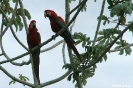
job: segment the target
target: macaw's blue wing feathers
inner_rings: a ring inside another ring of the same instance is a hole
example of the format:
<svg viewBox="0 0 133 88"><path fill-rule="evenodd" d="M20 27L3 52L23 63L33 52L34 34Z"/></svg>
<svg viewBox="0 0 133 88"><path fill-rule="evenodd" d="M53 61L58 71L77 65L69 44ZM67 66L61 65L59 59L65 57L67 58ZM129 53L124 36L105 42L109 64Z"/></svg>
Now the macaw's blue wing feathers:
<svg viewBox="0 0 133 88"><path fill-rule="evenodd" d="M68 29L68 27L61 35L65 40L66 42L67 38L69 40L70 38L71 42L75 43L75 41L74 41L70 32ZM56 22L62 27L60 28L64 28L65 27L65 23L63 19L61 17L57 17L56 20Z"/></svg>

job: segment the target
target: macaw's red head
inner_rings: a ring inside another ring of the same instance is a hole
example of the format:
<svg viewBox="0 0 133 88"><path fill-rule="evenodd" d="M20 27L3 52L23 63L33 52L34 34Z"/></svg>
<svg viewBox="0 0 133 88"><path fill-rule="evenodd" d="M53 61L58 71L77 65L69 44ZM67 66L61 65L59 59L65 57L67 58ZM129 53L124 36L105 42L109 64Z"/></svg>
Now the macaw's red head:
<svg viewBox="0 0 133 88"><path fill-rule="evenodd" d="M34 20L33 19L30 23L29 28L34 29L36 29L36 21Z"/></svg>
<svg viewBox="0 0 133 88"><path fill-rule="evenodd" d="M57 17L57 14L52 10L45 10L44 12L44 16L45 18L47 17L51 18L49 17Z"/></svg>

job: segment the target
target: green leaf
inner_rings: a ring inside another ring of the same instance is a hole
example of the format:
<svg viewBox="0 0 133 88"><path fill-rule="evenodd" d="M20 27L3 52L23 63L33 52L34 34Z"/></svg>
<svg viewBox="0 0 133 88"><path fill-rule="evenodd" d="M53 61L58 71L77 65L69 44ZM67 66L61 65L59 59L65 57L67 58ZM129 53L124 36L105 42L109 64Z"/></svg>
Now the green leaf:
<svg viewBox="0 0 133 88"><path fill-rule="evenodd" d="M15 18L12 22L12 23L15 27L16 29L16 33L18 29L18 27L17 20Z"/></svg>
<svg viewBox="0 0 133 88"><path fill-rule="evenodd" d="M16 1L16 0L12 0L14 4Z"/></svg>
<svg viewBox="0 0 133 88"><path fill-rule="evenodd" d="M15 82L17 81L13 80L9 82L9 85L14 84L15 84Z"/></svg>
<svg viewBox="0 0 133 88"><path fill-rule="evenodd" d="M103 23L104 26L106 23L106 19Z"/></svg>
<svg viewBox="0 0 133 88"><path fill-rule="evenodd" d="M99 43L100 47L102 44L103 46L106 39L105 37L104 39L102 39Z"/></svg>
<svg viewBox="0 0 133 88"><path fill-rule="evenodd" d="M132 51L132 49L130 48L126 48L125 51L126 55L130 55Z"/></svg>
<svg viewBox="0 0 133 88"><path fill-rule="evenodd" d="M29 12L27 11L29 10L24 9L25 14L30 21L31 17L31 16Z"/></svg>
<svg viewBox="0 0 133 88"><path fill-rule="evenodd" d="M21 31L23 27L23 23L21 22L17 25L19 25L19 31Z"/></svg>
<svg viewBox="0 0 133 88"><path fill-rule="evenodd" d="M63 70L63 68L71 70L70 69L72 68L70 64L66 64L62 67Z"/></svg>
<svg viewBox="0 0 133 88"><path fill-rule="evenodd" d="M124 52L124 50L120 50L119 55L122 55Z"/></svg>
<svg viewBox="0 0 133 88"><path fill-rule="evenodd" d="M86 43L86 42L85 40L82 44L82 47L85 47Z"/></svg>
<svg viewBox="0 0 133 88"><path fill-rule="evenodd" d="M112 7L113 5L113 1L111 0L107 0L108 4Z"/></svg>
<svg viewBox="0 0 133 88"><path fill-rule="evenodd" d="M107 59L107 55L105 54L103 58L104 58L105 62Z"/></svg>
<svg viewBox="0 0 133 88"><path fill-rule="evenodd" d="M86 85L87 81L85 80L82 81L82 82L84 86Z"/></svg>
<svg viewBox="0 0 133 88"><path fill-rule="evenodd" d="M75 44L77 45L83 41L79 40L78 41L77 40Z"/></svg>
<svg viewBox="0 0 133 88"><path fill-rule="evenodd" d="M4 26L7 26L8 22L5 18L2 23L3 23Z"/></svg>
<svg viewBox="0 0 133 88"><path fill-rule="evenodd" d="M14 82L12 81L10 81L9 84L10 85Z"/></svg>
<svg viewBox="0 0 133 88"><path fill-rule="evenodd" d="M69 81L71 81L71 76L72 78L73 73L69 75L67 79Z"/></svg>

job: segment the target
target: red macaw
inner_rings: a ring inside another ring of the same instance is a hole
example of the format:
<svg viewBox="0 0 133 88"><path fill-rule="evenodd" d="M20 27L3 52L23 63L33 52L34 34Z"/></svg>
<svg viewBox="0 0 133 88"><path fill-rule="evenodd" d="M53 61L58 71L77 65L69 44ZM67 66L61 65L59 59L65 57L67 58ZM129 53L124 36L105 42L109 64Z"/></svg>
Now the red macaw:
<svg viewBox="0 0 133 88"><path fill-rule="evenodd" d="M36 27L36 21L34 20L32 20L29 25L27 37L27 42L30 50L31 49L35 47L41 43L41 40L40 33L39 33L37 28ZM40 53L40 49L38 49L33 52L32 53L33 62L34 66L35 74L39 84L40 84L39 73L39 68L40 56L39 58Z"/></svg>
<svg viewBox="0 0 133 88"><path fill-rule="evenodd" d="M56 33L60 31L65 25L65 21L52 10L45 10L44 12L44 16L45 18L48 17L50 21L52 31ZM82 61L82 59L74 44L75 42L73 39L71 34L69 30L67 28L60 36L64 38L65 42L66 42L68 47L73 50L75 54L76 54L80 61L81 63Z"/></svg>

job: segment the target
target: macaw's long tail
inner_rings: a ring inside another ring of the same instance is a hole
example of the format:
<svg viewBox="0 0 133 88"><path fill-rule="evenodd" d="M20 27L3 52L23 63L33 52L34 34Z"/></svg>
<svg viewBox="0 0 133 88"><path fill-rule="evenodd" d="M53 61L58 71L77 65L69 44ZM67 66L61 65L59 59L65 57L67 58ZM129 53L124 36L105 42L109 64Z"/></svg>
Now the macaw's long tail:
<svg viewBox="0 0 133 88"><path fill-rule="evenodd" d="M34 66L35 74L39 84L40 84L39 71L39 67L40 59L38 54L36 57L36 53L33 52L32 54L33 58L33 62Z"/></svg>
<svg viewBox="0 0 133 88"><path fill-rule="evenodd" d="M74 40L71 39L71 40L65 40L69 48L73 50L74 53L76 54L81 63L82 62L82 58L81 55L79 53L76 48L74 44ZM72 40L72 41L71 40Z"/></svg>

